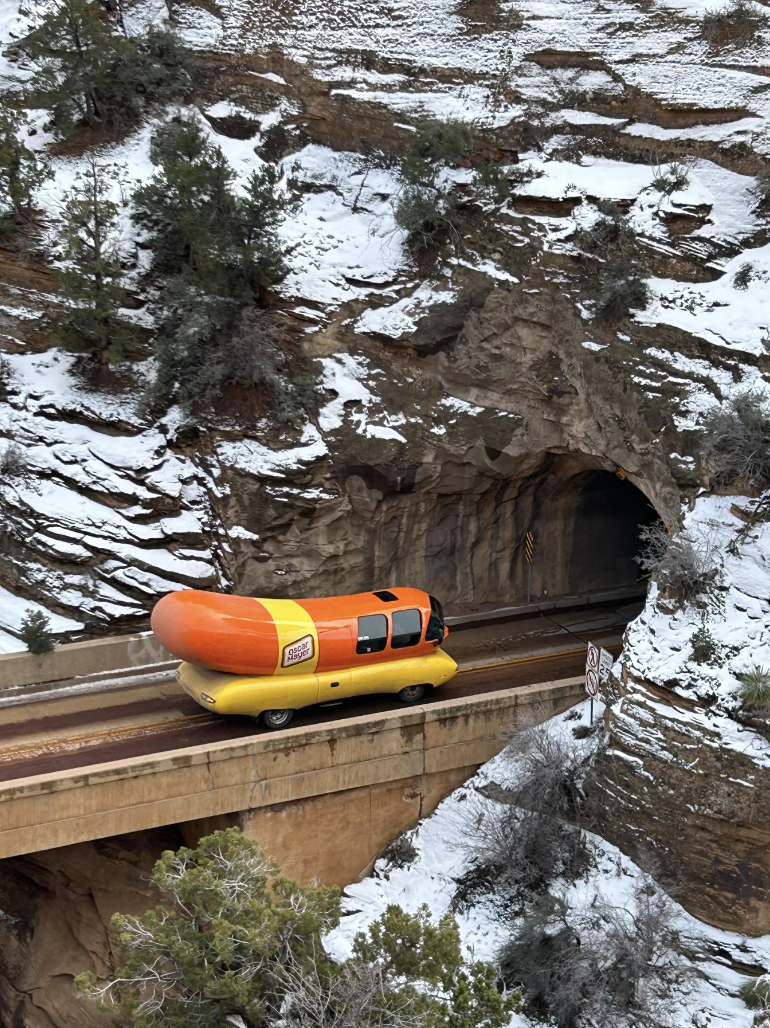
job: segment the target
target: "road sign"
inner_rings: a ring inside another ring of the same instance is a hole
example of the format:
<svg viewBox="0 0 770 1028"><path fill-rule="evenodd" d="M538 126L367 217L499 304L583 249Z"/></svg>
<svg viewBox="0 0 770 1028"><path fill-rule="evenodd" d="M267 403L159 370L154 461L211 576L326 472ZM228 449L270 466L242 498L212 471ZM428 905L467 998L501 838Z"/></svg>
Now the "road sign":
<svg viewBox="0 0 770 1028"><path fill-rule="evenodd" d="M608 650L601 648L600 650L599 669L599 681L603 683L608 681L611 670L614 663L614 658Z"/></svg>
<svg viewBox="0 0 770 1028"><path fill-rule="evenodd" d="M585 680L586 690L591 697L598 695L599 689L600 660L601 662L600 649L590 642L588 642L585 675Z"/></svg>
<svg viewBox="0 0 770 1028"><path fill-rule="evenodd" d="M528 564L532 563L534 548L534 538L533 533L528 531L525 537L525 558Z"/></svg>
<svg viewBox="0 0 770 1028"><path fill-rule="evenodd" d="M529 605L531 596L532 565L534 550L534 536L531 531L527 531L525 535L525 541L524 550L525 560L527 564L527 605Z"/></svg>

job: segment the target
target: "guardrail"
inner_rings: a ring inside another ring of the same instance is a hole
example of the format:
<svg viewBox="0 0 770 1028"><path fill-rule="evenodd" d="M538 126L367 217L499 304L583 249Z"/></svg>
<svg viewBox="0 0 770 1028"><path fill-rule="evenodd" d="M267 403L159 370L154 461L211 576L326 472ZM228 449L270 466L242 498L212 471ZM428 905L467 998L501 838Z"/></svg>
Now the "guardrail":
<svg viewBox="0 0 770 1028"><path fill-rule="evenodd" d="M138 669L156 668L171 662L178 663L151 631L137 634L58 645L50 653L35 655L25 651L0 655L0 699L5 691L30 686L40 686L53 683L67 683L97 675L102 678L123 673L136 673Z"/></svg>

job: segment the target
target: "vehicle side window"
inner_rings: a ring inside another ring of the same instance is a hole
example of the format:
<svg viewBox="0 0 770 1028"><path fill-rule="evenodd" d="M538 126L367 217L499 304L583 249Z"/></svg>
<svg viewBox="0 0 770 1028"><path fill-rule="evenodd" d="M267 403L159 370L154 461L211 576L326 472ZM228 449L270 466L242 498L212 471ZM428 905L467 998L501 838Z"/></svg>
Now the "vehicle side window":
<svg viewBox="0 0 770 1028"><path fill-rule="evenodd" d="M356 653L361 654L375 653L384 650L387 642L388 626L386 616L381 614L358 617L358 633Z"/></svg>
<svg viewBox="0 0 770 1028"><path fill-rule="evenodd" d="M394 611L392 615L392 638L391 647L395 649L414 646L420 642L422 629L422 621L419 609L410 609L401 611Z"/></svg>
<svg viewBox="0 0 770 1028"><path fill-rule="evenodd" d="M443 641L444 635L444 628L441 620L435 613L431 613L426 631L425 638L426 642L435 641L439 643Z"/></svg>

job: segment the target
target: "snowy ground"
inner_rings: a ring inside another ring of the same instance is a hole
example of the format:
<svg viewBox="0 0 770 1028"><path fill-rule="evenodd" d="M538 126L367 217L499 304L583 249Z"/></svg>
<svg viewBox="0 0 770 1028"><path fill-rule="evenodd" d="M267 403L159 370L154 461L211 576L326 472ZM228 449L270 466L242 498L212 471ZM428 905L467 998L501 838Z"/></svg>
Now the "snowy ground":
<svg viewBox="0 0 770 1028"><path fill-rule="evenodd" d="M674 610L667 604L661 603L657 587L652 583L646 606L640 617L629 625L622 662L633 676L668 686L683 695L717 702L723 710L734 710L737 705L738 674L757 665L770 666L770 523L760 523L750 528L731 511L731 507L750 511L753 502L743 497L703 496L684 517L682 531L698 545L710 548L720 573L706 603ZM698 664L692 658L691 636L700 627L706 627L720 645L720 658L711 665Z"/></svg>
<svg viewBox="0 0 770 1028"><path fill-rule="evenodd" d="M346 913L339 928L325 939L328 951L337 959L349 957L354 936L382 914L389 904L398 904L411 913L427 903L435 919L450 910L458 879L468 867L468 851L463 841L468 832L468 808L479 811L492 802L477 791L492 782L504 787L515 782L516 764L505 751L478 771L477 775L441 803L434 814L423 821L409 836L418 854L410 865L398 868L379 860L371 877L346 889L343 906ZM677 1028L712 1025L734 1028L749 1028L754 1017L736 994L745 978L731 970L723 954L731 952L742 962L770 966L770 936L752 939L705 926L676 904L676 924L687 951L697 955L690 962L696 972L670 1001L671 1024ZM560 892L573 903L586 903L597 894L616 906L633 909L633 888L642 873L634 863L598 836L589 836L595 865L585 880L562 884ZM465 948L478 959L493 960L507 933L490 901L482 901L456 916ZM579 706L580 721L564 714L552 720L558 731L572 740L571 728L588 722L588 701ZM512 1028L531 1028L532 1022L522 1015L513 1015ZM588 748L590 742L573 744Z"/></svg>

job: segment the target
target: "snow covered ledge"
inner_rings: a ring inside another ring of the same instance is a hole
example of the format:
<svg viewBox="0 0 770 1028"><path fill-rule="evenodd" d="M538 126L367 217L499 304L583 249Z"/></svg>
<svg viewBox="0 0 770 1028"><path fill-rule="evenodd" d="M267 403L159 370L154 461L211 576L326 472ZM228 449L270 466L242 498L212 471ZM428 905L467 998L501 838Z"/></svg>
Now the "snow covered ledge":
<svg viewBox="0 0 770 1028"><path fill-rule="evenodd" d="M598 831L637 860L649 866L651 857L666 878L678 882L685 907L698 918L718 927L757 936L770 929L770 715L744 702L740 675L757 668L770 670L770 522L748 524L744 516L754 502L737 497L703 497L685 518L683 529L697 545L712 547L716 578L706 594L687 607L671 601L653 582L644 611L628 628L623 652L613 671L614 696L606 712L607 744L596 764L588 788Z"/></svg>

